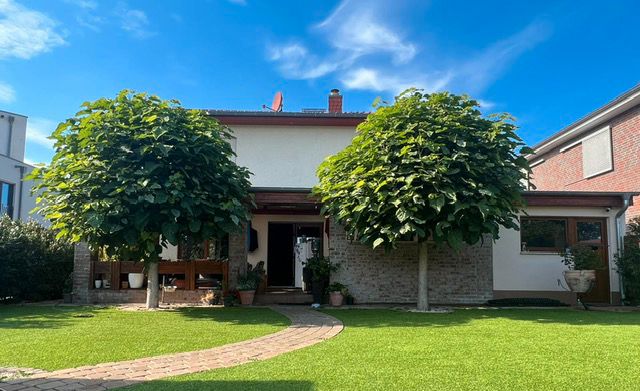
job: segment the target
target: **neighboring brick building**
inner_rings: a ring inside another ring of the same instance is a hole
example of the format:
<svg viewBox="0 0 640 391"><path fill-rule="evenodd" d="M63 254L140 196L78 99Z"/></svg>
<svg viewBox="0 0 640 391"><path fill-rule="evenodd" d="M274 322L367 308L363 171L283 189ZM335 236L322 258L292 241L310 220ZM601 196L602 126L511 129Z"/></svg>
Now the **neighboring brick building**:
<svg viewBox="0 0 640 391"><path fill-rule="evenodd" d="M631 192L640 191L640 83L606 105L596 110L533 147L535 154L528 157L532 168L531 184L535 186L535 190L578 191L614 191ZM640 215L640 204L630 206L626 215L628 219Z"/></svg>

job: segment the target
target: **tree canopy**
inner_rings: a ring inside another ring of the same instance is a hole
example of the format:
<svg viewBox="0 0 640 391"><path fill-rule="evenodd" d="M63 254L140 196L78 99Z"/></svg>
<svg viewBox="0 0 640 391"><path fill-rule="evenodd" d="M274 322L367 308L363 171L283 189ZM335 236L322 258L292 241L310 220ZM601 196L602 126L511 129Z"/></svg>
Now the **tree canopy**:
<svg viewBox="0 0 640 391"><path fill-rule="evenodd" d="M185 235L200 241L239 230L240 224L250 218L249 170L237 166L233 159L234 153L228 141L232 136L229 130L201 111L183 109L177 101L165 101L155 96L123 90L113 99L104 98L85 103L77 114L59 125L51 137L55 142L55 154L50 165L34 170L32 178L36 180L35 191L40 193L38 208L59 232L58 237L87 242L94 247L103 247L108 255L119 258L155 262L166 243L176 245Z"/></svg>
<svg viewBox="0 0 640 391"><path fill-rule="evenodd" d="M523 204L522 193L529 168L522 154L529 151L515 132L516 127L508 113L486 117L479 111L477 102L469 97L445 93L427 94L415 89L409 89L398 96L392 105L375 104L377 108L357 129L357 133L350 146L323 162L318 170L320 182L315 191L321 197L326 213L333 216L345 227L346 231L367 245L392 248L399 239L415 236L422 240L432 238L438 244L447 243L454 248L460 248L463 243L475 244L487 233L497 238L500 226L517 229L517 215Z"/></svg>

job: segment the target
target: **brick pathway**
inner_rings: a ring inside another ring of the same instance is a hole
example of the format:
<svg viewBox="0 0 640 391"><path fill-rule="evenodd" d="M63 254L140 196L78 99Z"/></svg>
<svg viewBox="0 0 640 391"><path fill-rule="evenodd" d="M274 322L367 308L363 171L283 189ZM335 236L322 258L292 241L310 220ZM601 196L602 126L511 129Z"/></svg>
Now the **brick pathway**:
<svg viewBox="0 0 640 391"><path fill-rule="evenodd" d="M59 391L66 390L103 390L122 387L150 380L220 368L230 367L250 362L268 359L284 353L319 343L336 335L342 331L343 326L340 321L328 315L302 307L288 307L279 306L271 308L291 319L291 325L286 329L276 333L250 340L199 351L173 354L119 362L106 363L43 373L27 378L0 383L0 390L9 391L20 390L24 391L47 390Z"/></svg>

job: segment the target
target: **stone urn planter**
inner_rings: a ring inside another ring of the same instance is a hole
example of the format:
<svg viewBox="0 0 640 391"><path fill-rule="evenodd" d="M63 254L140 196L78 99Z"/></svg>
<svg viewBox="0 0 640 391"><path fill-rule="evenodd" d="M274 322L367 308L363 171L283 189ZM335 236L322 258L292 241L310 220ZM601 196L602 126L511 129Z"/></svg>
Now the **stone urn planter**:
<svg viewBox="0 0 640 391"><path fill-rule="evenodd" d="M255 290L239 290L238 292L240 297L240 301L242 305L252 305L254 300L255 294Z"/></svg>
<svg viewBox="0 0 640 391"><path fill-rule="evenodd" d="M593 285L596 279L596 270L568 270L563 272L564 278L569 288L572 292L581 293L585 293L589 291Z"/></svg>
<svg viewBox="0 0 640 391"><path fill-rule="evenodd" d="M343 302L343 298L344 298L341 291L334 291L329 293L330 302L331 306L335 307L339 307L342 306Z"/></svg>
<svg viewBox="0 0 640 391"><path fill-rule="evenodd" d="M129 288L134 289L139 289L143 287L144 281L144 273L130 273L129 272L128 277Z"/></svg>

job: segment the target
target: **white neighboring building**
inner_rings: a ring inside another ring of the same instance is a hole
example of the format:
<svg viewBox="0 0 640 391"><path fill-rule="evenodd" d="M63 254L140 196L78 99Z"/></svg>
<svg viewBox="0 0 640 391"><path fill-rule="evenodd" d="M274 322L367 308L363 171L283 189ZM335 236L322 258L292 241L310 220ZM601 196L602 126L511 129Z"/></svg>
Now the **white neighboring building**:
<svg viewBox="0 0 640 391"><path fill-rule="evenodd" d="M24 162L27 117L25 116L0 110L0 214L6 214L15 219L26 220L30 218L41 219L29 213L35 206L35 197L31 197L32 182L22 179L32 171L34 167Z"/></svg>

